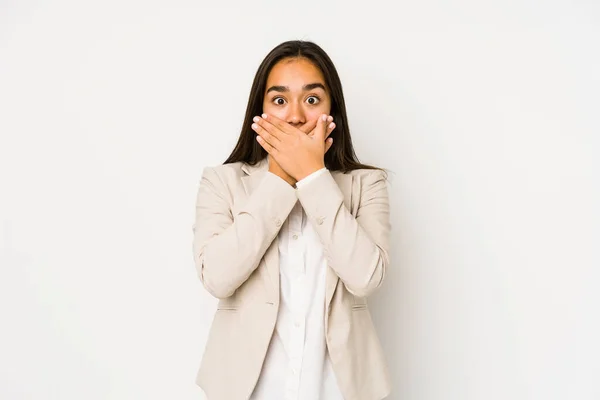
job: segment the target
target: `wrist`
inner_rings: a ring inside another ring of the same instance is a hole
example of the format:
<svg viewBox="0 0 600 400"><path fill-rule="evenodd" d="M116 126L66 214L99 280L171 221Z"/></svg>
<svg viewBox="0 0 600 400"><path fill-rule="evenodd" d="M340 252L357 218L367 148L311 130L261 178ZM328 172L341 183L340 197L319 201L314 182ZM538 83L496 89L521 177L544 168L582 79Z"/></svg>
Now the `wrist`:
<svg viewBox="0 0 600 400"><path fill-rule="evenodd" d="M307 177L315 172L325 168L325 165L321 164L317 165L315 165L310 168L309 168L304 171L299 175L296 178L297 181L299 181Z"/></svg>
<svg viewBox="0 0 600 400"><path fill-rule="evenodd" d="M285 181L292 186L295 186L297 180L295 179L284 171L280 169L274 168L269 168L269 172L270 172L276 175Z"/></svg>

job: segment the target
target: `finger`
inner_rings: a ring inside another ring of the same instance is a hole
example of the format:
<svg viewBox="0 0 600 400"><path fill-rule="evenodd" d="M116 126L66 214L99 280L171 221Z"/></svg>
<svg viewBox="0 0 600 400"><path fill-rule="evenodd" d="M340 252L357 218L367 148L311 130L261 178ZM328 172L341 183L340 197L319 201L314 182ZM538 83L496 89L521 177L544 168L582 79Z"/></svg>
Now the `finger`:
<svg viewBox="0 0 600 400"><path fill-rule="evenodd" d="M330 114L327 118L326 124L327 123L328 123L326 132L325 137L328 137L331 132L332 132L336 125L333 121L333 118ZM318 123L319 119L323 116L318 116L320 117L315 120L315 126L309 135L310 136L314 136L316 127L318 126Z"/></svg>
<svg viewBox="0 0 600 400"><path fill-rule="evenodd" d="M285 121L276 117L275 115L263 113L261 117L263 121L279 131L284 134L297 134L301 132L299 129L292 126Z"/></svg>
<svg viewBox="0 0 600 400"><path fill-rule="evenodd" d="M277 149L275 148L264 140L261 136L257 136L256 139L259 143L267 152L267 153L272 154L272 155L277 154Z"/></svg>
<svg viewBox="0 0 600 400"><path fill-rule="evenodd" d="M277 147L280 141L276 136L272 134L259 123L253 123L251 127L252 127L253 130L269 144L272 146Z"/></svg>
<svg viewBox="0 0 600 400"><path fill-rule="evenodd" d="M316 119L314 119L309 122L301 129L304 133L309 135L310 136L314 135L313 134L313 131L317 124L318 120L318 118Z"/></svg>
<svg viewBox="0 0 600 400"><path fill-rule="evenodd" d="M284 133L277 127L270 122L258 116L253 117L253 122L277 140L281 141ZM267 139L270 143L274 144L273 143ZM262 114L265 115L267 114ZM260 135L263 136L265 135Z"/></svg>
<svg viewBox="0 0 600 400"><path fill-rule="evenodd" d="M333 142L333 138L328 138L326 141L326 146L325 153L327 153L327 152L331 147Z"/></svg>
<svg viewBox="0 0 600 400"><path fill-rule="evenodd" d="M335 128L336 126L334 122L330 122L327 128L326 137L328 137L332 132Z"/></svg>
<svg viewBox="0 0 600 400"><path fill-rule="evenodd" d="M330 127L328 125L327 131L325 137L328 137L332 132L335 128L335 125L334 125ZM312 133L307 136L314 136L314 133Z"/></svg>
<svg viewBox="0 0 600 400"><path fill-rule="evenodd" d="M325 137L328 137L331 133L333 131L334 127L331 128L328 126ZM314 136L314 132L313 134L309 134L309 136Z"/></svg>
<svg viewBox="0 0 600 400"><path fill-rule="evenodd" d="M323 114L319 117L316 128L314 130L314 137L319 138L324 141L327 135L327 114Z"/></svg>

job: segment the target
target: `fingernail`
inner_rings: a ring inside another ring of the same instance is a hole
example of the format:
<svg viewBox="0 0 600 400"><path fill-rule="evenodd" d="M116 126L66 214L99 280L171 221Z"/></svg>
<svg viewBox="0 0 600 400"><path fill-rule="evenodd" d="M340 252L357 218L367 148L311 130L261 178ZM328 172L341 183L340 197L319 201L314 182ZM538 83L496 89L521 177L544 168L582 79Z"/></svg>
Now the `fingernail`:
<svg viewBox="0 0 600 400"><path fill-rule="evenodd" d="M335 123L331 122L328 127L329 129L333 129L333 128L335 125Z"/></svg>
<svg viewBox="0 0 600 400"><path fill-rule="evenodd" d="M322 121L326 121L327 119L327 115L323 114L321 118Z"/></svg>
<svg viewBox="0 0 600 400"><path fill-rule="evenodd" d="M253 119L254 122L259 122L260 118L257 116L256 115Z"/></svg>
<svg viewBox="0 0 600 400"><path fill-rule="evenodd" d="M264 113L262 114L262 118L267 119L267 115L268 114Z"/></svg>
<svg viewBox="0 0 600 400"><path fill-rule="evenodd" d="M333 121L333 117L331 116L330 116L326 119L330 122Z"/></svg>
<svg viewBox="0 0 600 400"><path fill-rule="evenodd" d="M257 124L252 124L252 128L255 129L257 129Z"/></svg>

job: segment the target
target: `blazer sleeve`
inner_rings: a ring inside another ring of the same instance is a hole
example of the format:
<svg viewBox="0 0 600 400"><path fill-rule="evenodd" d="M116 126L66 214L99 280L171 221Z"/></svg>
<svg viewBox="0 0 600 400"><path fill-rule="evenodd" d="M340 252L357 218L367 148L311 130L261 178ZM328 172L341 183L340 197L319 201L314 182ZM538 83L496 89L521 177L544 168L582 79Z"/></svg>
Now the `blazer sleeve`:
<svg viewBox="0 0 600 400"><path fill-rule="evenodd" d="M268 248L277 235L283 223L298 200L295 189L281 178L269 171L265 172L265 176L237 212L233 216L228 198L228 189L216 172L214 167L206 167L203 171L196 198L195 222L193 226L193 254L198 275L206 290L217 298L225 298L231 296L240 285L244 283L256 268Z"/></svg>
<svg viewBox="0 0 600 400"><path fill-rule="evenodd" d="M387 183L384 171L378 170L370 170L362 176L361 191L356 219L343 203L343 195L329 171L308 182L297 189L297 195L308 217L321 239L328 264L334 271L352 294L365 298L382 285L389 262L390 233L391 229Z"/></svg>

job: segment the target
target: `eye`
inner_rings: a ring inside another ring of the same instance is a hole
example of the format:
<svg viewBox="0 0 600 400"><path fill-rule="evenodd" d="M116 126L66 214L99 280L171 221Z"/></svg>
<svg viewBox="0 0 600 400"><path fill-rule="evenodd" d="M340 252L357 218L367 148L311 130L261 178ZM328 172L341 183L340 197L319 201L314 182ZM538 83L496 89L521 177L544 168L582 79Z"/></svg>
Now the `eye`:
<svg viewBox="0 0 600 400"><path fill-rule="evenodd" d="M285 100L281 97L275 97L272 101L277 105L281 105L285 104Z"/></svg>
<svg viewBox="0 0 600 400"><path fill-rule="evenodd" d="M310 96L307 100L309 104L314 105L318 104L320 101L319 97L317 96Z"/></svg>

